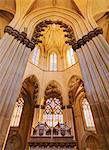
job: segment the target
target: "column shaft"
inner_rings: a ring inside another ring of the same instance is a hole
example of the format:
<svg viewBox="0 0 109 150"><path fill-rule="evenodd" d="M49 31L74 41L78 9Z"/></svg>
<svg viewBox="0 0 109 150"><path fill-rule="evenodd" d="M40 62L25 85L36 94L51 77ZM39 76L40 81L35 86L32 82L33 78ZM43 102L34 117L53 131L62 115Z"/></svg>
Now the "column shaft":
<svg viewBox="0 0 109 150"><path fill-rule="evenodd" d="M77 52L83 77L84 83L85 88L89 102L91 106L92 111L94 118L95 123L98 135L99 135L101 144L103 149L107 149L108 146L109 148L109 125L108 121L109 117L109 105L108 107L109 101L109 81L107 77L108 77L109 73L108 66L109 68L108 61L108 52L106 51L106 47L102 44L102 40L100 45L99 40L97 36L88 42L83 46L81 46L81 49L78 49Z"/></svg>
<svg viewBox="0 0 109 150"><path fill-rule="evenodd" d="M10 35L7 33L6 33L1 41L3 43L0 43L0 65L0 149L2 149L4 140L7 132L10 121L14 107L15 103L21 87L21 84L23 76L26 66L31 49L29 48L19 40L15 39L14 36Z"/></svg>

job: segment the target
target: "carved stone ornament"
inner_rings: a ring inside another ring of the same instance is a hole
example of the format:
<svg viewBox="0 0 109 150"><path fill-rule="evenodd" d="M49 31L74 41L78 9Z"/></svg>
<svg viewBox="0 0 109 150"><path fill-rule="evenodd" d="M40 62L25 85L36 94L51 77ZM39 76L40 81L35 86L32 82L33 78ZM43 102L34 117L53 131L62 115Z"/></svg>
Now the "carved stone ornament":
<svg viewBox="0 0 109 150"><path fill-rule="evenodd" d="M93 39L91 38L93 38L99 35L99 34L103 34L103 32L102 28L98 27L99 28L95 28L92 32L91 30L87 35L85 35L80 39L76 42L76 41L71 39L65 42L67 44L72 45L73 50L76 51L76 49L81 48L81 46L83 46L88 42L91 40ZM66 37L70 37L72 35L65 35Z"/></svg>
<svg viewBox="0 0 109 150"><path fill-rule="evenodd" d="M49 20L45 20L36 25L33 35L31 41L35 43L35 44L42 43L42 41L40 39L41 36L43 36L43 32L42 34L39 32L45 31L45 28L48 27L48 26L53 24L58 25L61 27L59 28L63 28L63 32L67 33L65 35L65 37L69 40L65 42L65 43L69 43L68 41L74 42L75 43L76 42L74 34L72 27L66 24L61 21L57 20L55 21Z"/></svg>
<svg viewBox="0 0 109 150"><path fill-rule="evenodd" d="M98 27L99 28L95 28L92 32L91 30L87 35L84 35L81 39L80 38L77 42L71 39L65 42L67 44L72 45L73 50L76 51L76 49L81 48L81 46L83 46L88 42L91 40L93 39L91 38L93 38L99 35L99 34L103 34L103 32L102 28Z"/></svg>
<svg viewBox="0 0 109 150"><path fill-rule="evenodd" d="M20 43L27 45L25 46L31 49L32 50L33 50L35 46L36 45L27 38L27 34L25 32L21 32L21 33L18 31L14 29L10 26L6 26L4 30L4 33L8 33L10 35L14 36L14 38L18 40L19 42L20 40Z"/></svg>

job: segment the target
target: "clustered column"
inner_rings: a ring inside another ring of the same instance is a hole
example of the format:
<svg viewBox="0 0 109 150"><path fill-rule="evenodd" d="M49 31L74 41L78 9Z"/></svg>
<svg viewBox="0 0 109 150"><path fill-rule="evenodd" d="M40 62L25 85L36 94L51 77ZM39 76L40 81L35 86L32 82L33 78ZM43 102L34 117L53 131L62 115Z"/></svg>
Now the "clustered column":
<svg viewBox="0 0 109 150"><path fill-rule="evenodd" d="M16 30L9 26L7 26L4 31L5 33L3 38L1 39L0 44L0 150L3 146L3 142L4 142L7 131L10 121L13 110L19 91L20 91L21 83L26 66L29 55L31 51L34 47L34 43L33 43L27 39L26 34L25 32L20 33Z"/></svg>
<svg viewBox="0 0 109 150"><path fill-rule="evenodd" d="M97 132L97 134L98 134L101 146L101 149L107 150L109 147L109 46L106 42L102 35L102 30L101 28L97 28L92 31L91 31L86 35L84 36L71 46L76 50L80 64L81 70L83 76L84 84L87 96L90 104L94 119Z"/></svg>

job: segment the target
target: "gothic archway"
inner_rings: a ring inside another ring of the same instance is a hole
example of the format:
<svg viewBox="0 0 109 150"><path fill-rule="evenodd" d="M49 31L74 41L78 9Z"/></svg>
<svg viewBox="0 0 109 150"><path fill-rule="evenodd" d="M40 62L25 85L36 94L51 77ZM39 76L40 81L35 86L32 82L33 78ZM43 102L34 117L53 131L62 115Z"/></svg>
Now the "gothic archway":
<svg viewBox="0 0 109 150"><path fill-rule="evenodd" d="M73 112L74 123L75 127L75 132L78 143L79 149L84 150L82 149L81 148L81 138L83 138L84 134L89 133L90 133L89 136L93 131L95 134L96 129L95 131L95 126L92 127L90 124L89 126L90 122L89 119L92 119L93 126L94 125L92 114L90 108L90 106L87 100L85 91L84 86L82 79L78 76L77 75L73 75L70 79L68 84L69 90L68 94L69 96L69 102L71 106L73 106L72 112ZM88 104L88 108L84 107L85 109L85 110L84 112L82 103L85 99ZM86 122L88 127L86 129Z"/></svg>
<svg viewBox="0 0 109 150"><path fill-rule="evenodd" d="M96 134L92 133L88 133L84 135L81 142L81 149L84 150L90 149L91 150L97 150L101 147L99 147L99 142L97 137Z"/></svg>
<svg viewBox="0 0 109 150"><path fill-rule="evenodd" d="M37 79L35 75L32 75L30 76L23 81L21 91L19 95L19 97L23 99L24 101L24 103L22 111L20 116L18 117L20 117L20 121L18 125L17 126L13 124L10 128L10 131L8 137L11 137L10 136L10 134L14 134L14 132L17 132L20 136L22 140L22 150L26 148L27 146L28 148L28 139L30 136L32 122L33 118L34 108L35 102L36 104L39 88L39 84ZM17 145L16 144L17 142L16 140L18 139L14 138L13 144ZM7 142L6 147L8 146L7 144L9 143L11 139L10 138L8 138ZM19 149L21 149L20 146ZM15 118L15 115L14 116Z"/></svg>

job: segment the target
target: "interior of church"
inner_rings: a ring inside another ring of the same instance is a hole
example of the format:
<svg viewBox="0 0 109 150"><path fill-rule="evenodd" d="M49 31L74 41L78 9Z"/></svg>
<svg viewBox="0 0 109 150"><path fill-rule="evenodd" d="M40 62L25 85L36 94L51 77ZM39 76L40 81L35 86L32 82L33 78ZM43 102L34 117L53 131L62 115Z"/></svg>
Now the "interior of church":
<svg viewBox="0 0 109 150"><path fill-rule="evenodd" d="M0 150L109 150L109 0L0 0Z"/></svg>

